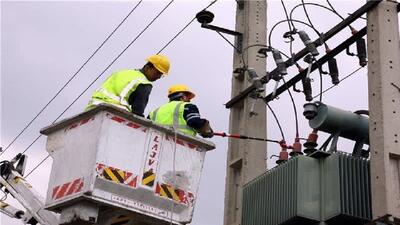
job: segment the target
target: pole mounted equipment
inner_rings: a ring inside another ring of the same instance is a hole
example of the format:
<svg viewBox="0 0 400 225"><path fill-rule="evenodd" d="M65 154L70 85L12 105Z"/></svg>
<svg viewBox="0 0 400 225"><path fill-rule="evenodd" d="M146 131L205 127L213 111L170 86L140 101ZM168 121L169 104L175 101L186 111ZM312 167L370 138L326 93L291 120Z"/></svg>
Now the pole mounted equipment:
<svg viewBox="0 0 400 225"><path fill-rule="evenodd" d="M320 36L318 39L313 42L316 47L327 41L342 30L347 27L353 22L368 11L378 5L382 0L377 0L375 1L368 1L360 8L351 14L346 18L328 31L323 35L323 42ZM243 100L254 88L252 85L243 90L235 96L229 101L225 104L226 108L231 108L237 103ZM286 60L285 63L289 67L309 53L309 51L307 47L297 53L290 59ZM301 80L302 76L298 76L295 79L288 82L282 87L278 88L277 95L281 94L287 88L291 88L294 84ZM350 44L355 42L359 38L366 34L366 28L363 30L361 30L352 36L358 36L355 38L351 38ZM272 76L278 73L278 69L275 69L269 73L271 77ZM327 55L334 57L337 54L343 50L341 50L333 54L331 53ZM267 76L260 78L265 82ZM320 60L318 65L323 65L322 60ZM265 100L270 102L270 97ZM325 58L323 62L327 62L327 58ZM349 45L348 42L345 48Z"/></svg>
<svg viewBox="0 0 400 225"><path fill-rule="evenodd" d="M221 33L232 35L236 37L236 45L232 45L228 40L224 38L227 41L235 48L238 53L242 53L242 48L243 34L239 32L231 30L217 26L213 25L210 25L214 18L214 14L210 11L202 10L196 14L196 18L199 23L201 23L201 27L204 28L216 31L216 32Z"/></svg>

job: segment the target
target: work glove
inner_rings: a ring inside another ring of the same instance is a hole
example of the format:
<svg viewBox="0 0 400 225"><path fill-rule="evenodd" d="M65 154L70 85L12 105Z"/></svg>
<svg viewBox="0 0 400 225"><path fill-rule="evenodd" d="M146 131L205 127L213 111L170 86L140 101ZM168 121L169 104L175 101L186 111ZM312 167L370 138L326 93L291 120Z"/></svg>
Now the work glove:
<svg viewBox="0 0 400 225"><path fill-rule="evenodd" d="M201 136L204 138L212 138L214 136L214 132L213 132L212 128L211 128L208 120L204 120L206 121L203 126L199 129L197 131L200 135Z"/></svg>

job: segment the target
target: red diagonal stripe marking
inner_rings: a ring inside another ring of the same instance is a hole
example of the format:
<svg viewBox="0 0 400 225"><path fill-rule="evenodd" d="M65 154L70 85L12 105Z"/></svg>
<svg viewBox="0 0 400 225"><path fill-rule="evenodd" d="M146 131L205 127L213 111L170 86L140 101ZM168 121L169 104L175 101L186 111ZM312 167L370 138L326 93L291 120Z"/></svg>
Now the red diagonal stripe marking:
<svg viewBox="0 0 400 225"><path fill-rule="evenodd" d="M196 145L189 143L188 144L189 148L194 149L196 148Z"/></svg>
<svg viewBox="0 0 400 225"><path fill-rule="evenodd" d="M141 127L141 126L132 122L130 122L126 125L128 126L136 129Z"/></svg>
<svg viewBox="0 0 400 225"><path fill-rule="evenodd" d="M125 121L125 120L119 117L115 116L114 115L111 119L115 121L120 123Z"/></svg>
<svg viewBox="0 0 400 225"><path fill-rule="evenodd" d="M53 200L55 196L60 187L61 186L55 186L57 187L53 188L52 198Z"/></svg>
<svg viewBox="0 0 400 225"><path fill-rule="evenodd" d="M65 184L63 184L60 190L56 196L55 199L58 199L65 196L65 192L66 192L71 182Z"/></svg>
<svg viewBox="0 0 400 225"><path fill-rule="evenodd" d="M181 145L184 146L184 142L182 140L178 139L177 139L176 143Z"/></svg>
<svg viewBox="0 0 400 225"><path fill-rule="evenodd" d="M75 124L71 125L68 129L69 130L77 127L78 125L79 124Z"/></svg>
<svg viewBox="0 0 400 225"><path fill-rule="evenodd" d="M126 171L124 171L125 175L125 179L123 180L128 180L129 177L133 175L133 173Z"/></svg>
<svg viewBox="0 0 400 225"><path fill-rule="evenodd" d="M84 119L80 121L80 125L82 125L88 122L93 118L91 116L90 118Z"/></svg>
<svg viewBox="0 0 400 225"><path fill-rule="evenodd" d="M132 187L136 187L137 181L137 176L133 178L132 181L130 181L127 185Z"/></svg>
<svg viewBox="0 0 400 225"><path fill-rule="evenodd" d="M75 193L76 193L82 190L82 189L84 185L84 181L82 178L78 180L80 180L80 182L77 189L76 189Z"/></svg>
<svg viewBox="0 0 400 225"><path fill-rule="evenodd" d="M161 188L158 182L157 182L156 186L156 190L155 193L160 194L160 188Z"/></svg>
<svg viewBox="0 0 400 225"><path fill-rule="evenodd" d="M76 179L76 181L75 179L71 185L70 185L68 190L66 194L65 195L67 196L72 194L76 192L74 191L77 190L79 186L78 186L80 182L81 179Z"/></svg>

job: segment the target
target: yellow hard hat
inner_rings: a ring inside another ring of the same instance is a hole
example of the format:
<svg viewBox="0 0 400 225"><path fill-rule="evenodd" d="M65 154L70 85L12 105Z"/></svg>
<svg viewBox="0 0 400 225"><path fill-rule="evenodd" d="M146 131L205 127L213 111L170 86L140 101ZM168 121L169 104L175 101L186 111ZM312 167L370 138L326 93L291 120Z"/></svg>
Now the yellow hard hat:
<svg viewBox="0 0 400 225"><path fill-rule="evenodd" d="M169 70L170 66L170 64L169 60L166 56L162 55L153 55L149 57L145 60L153 64L154 67L159 71L164 74L167 74Z"/></svg>
<svg viewBox="0 0 400 225"><path fill-rule="evenodd" d="M168 90L168 97L169 97L174 94L176 93L185 92L190 94L190 99L194 98L195 96L195 94L191 91L189 87L183 84L178 84L171 86Z"/></svg>

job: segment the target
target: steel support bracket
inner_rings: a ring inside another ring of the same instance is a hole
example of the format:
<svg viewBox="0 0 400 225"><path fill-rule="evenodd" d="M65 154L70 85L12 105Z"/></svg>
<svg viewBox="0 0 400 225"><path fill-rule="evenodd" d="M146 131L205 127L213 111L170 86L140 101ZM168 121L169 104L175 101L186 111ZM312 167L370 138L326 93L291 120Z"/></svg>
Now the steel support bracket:
<svg viewBox="0 0 400 225"><path fill-rule="evenodd" d="M232 35L236 37L235 46L236 51L240 54L242 52L242 48L243 44L242 45L243 39L243 34L239 32L216 26L205 23L202 23L201 26L203 28L209 29L215 31L219 33L222 33Z"/></svg>

